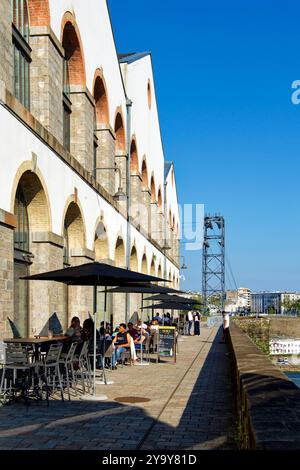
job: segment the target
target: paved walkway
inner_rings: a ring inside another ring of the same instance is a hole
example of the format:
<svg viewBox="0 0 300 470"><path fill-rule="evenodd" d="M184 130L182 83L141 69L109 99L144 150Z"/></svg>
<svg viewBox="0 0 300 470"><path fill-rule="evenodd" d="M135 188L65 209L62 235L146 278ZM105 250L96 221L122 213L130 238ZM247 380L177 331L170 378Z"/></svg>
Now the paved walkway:
<svg viewBox="0 0 300 470"><path fill-rule="evenodd" d="M83 401L73 396L71 401L51 400L49 409L45 402L32 404L27 408L22 402L0 408L0 449L94 449L101 450L160 449L234 449L234 411L229 370L229 361L225 344L219 344L220 333L216 328L210 329L202 328L200 337L184 337L179 343L179 352L177 364L172 363L170 358L159 364L152 363L148 366L126 366L107 374L108 378L114 380L114 385L97 386L97 393L105 393L109 400L100 402ZM139 397L148 400L138 403L127 403L122 401L121 397Z"/></svg>

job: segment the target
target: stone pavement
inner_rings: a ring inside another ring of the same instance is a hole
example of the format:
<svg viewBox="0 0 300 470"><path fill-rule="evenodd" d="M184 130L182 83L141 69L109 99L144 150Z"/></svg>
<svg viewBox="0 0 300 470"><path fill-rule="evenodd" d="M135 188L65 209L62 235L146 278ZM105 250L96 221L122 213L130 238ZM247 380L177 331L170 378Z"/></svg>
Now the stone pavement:
<svg viewBox="0 0 300 470"><path fill-rule="evenodd" d="M230 376L229 359L226 346L219 343L220 333L217 328L210 329L202 328L200 337L184 337L179 343L179 354L175 365L170 358L157 364L153 362L148 366L126 366L115 371L107 373L108 378L114 380L114 385L97 385L97 393L107 395L109 400L100 402L83 401L73 395L71 401L62 402L58 398L51 400L48 408L45 402L31 404L27 409L22 402L0 408L0 449L94 449L99 450L162 449L234 449L235 418ZM122 397L140 397L148 401L130 403L117 400Z"/></svg>

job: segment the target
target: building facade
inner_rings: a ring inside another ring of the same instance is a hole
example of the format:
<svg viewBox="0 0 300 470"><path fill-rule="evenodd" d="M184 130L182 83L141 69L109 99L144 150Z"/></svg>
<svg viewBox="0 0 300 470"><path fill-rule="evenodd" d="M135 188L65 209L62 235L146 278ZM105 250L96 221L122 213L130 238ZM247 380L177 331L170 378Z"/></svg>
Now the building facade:
<svg viewBox="0 0 300 470"><path fill-rule="evenodd" d="M289 309L285 306L289 303L295 302L300 300L300 293L292 292L261 292L259 293L251 293L252 305L252 311L258 313L271 313L280 314L289 313Z"/></svg>
<svg viewBox="0 0 300 470"><path fill-rule="evenodd" d="M296 355L300 354L300 339L288 338L272 338L269 343L270 347L270 353L271 355L275 355L286 354L291 355L295 354Z"/></svg>
<svg viewBox="0 0 300 470"><path fill-rule="evenodd" d="M58 283L20 280L21 276L89 262L96 260L169 279L171 287L179 288L179 213L173 162L165 162L162 145L150 53L117 55L107 4L105 0L89 0L87 9L86 2L77 0L0 0L0 142L1 147L0 198L0 338L10 336L13 329L23 336L43 329L54 311L63 330L67 327L71 317L78 314L82 321L96 309L101 313L103 296L90 287L67 287ZM138 294L130 296L126 309L125 295L117 294L108 299L112 323L126 320L141 305Z"/></svg>
<svg viewBox="0 0 300 470"><path fill-rule="evenodd" d="M250 312L251 306L251 292L249 288L242 287L235 290L228 290L226 293L226 299L225 310L232 313L241 312Z"/></svg>

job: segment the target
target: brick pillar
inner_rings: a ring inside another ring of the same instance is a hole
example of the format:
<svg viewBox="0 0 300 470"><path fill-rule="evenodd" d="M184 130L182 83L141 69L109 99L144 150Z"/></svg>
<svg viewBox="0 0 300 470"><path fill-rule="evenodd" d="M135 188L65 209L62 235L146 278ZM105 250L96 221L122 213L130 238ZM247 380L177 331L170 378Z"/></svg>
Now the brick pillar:
<svg viewBox="0 0 300 470"><path fill-rule="evenodd" d="M141 214L140 202L141 188L142 180L140 174L133 174L135 175L131 175L131 187L130 208L130 216L134 223L139 224L140 224L140 212Z"/></svg>
<svg viewBox="0 0 300 470"><path fill-rule="evenodd" d="M164 234L163 229L164 231L164 216L162 211L160 210L162 209L158 209L158 213L157 218L158 216L157 224L157 228L158 232L155 238L161 247L163 246Z"/></svg>
<svg viewBox="0 0 300 470"><path fill-rule="evenodd" d="M30 66L30 84L31 112L52 135L63 145L63 114L62 95L63 73L63 61L64 51L51 30L47 27L32 27L30 31L30 45L32 49L32 62Z"/></svg>
<svg viewBox="0 0 300 470"><path fill-rule="evenodd" d="M11 93L13 93L13 57L12 34L12 28L11 5L11 0L1 0L0 3L0 65L0 78Z"/></svg>
<svg viewBox="0 0 300 470"><path fill-rule="evenodd" d="M93 143L94 135L94 108L93 99L85 87L79 86L70 86L70 99L72 103L71 126L70 152L79 162L84 168L91 173L93 172L94 162L94 141Z"/></svg>
<svg viewBox="0 0 300 470"><path fill-rule="evenodd" d="M149 189L145 189L147 190L142 190L141 195L141 200L142 208L140 216L141 218L141 226L147 234L151 234L151 212L150 208L151 204L151 193Z"/></svg>
<svg viewBox="0 0 300 470"><path fill-rule="evenodd" d="M14 240L15 216L0 209L0 254L1 252L0 261L0 339L7 337L11 337L11 330L7 318L8 316L13 322L14 318L13 272Z"/></svg>
<svg viewBox="0 0 300 470"><path fill-rule="evenodd" d="M114 325L119 325L119 323L124 322L125 322L126 304L126 294L124 293L119 293L117 294L113 294L113 317Z"/></svg>
<svg viewBox="0 0 300 470"><path fill-rule="evenodd" d="M115 138L114 133L111 128L102 128L101 126L97 128L96 133L98 140L98 144L96 158L96 167L101 168L110 168L114 167L115 160ZM101 185L107 190L110 195L115 195L115 174L113 170L98 170L96 173L96 178L97 182Z"/></svg>
<svg viewBox="0 0 300 470"><path fill-rule="evenodd" d="M62 283L43 281L29 281L29 334L34 326L38 333L47 328L48 320L55 311L60 322L63 332L67 327L67 314L64 296L65 287ZM51 232L33 232L31 235L31 251L34 256L32 265L30 267L30 275L34 274L63 268L63 238Z"/></svg>
<svg viewBox="0 0 300 470"><path fill-rule="evenodd" d="M93 300L94 294L94 288L89 286L68 286L69 291L68 293L69 303L68 307L69 313L69 322L74 315L79 316L81 323L87 318L89 313L93 316L94 304ZM86 249L82 249L71 249L70 254L69 261L72 266L75 266L83 264L94 261L94 253L91 251Z"/></svg>
<svg viewBox="0 0 300 470"><path fill-rule="evenodd" d="M157 241L160 234L157 232L159 231L158 224L158 206L157 202L151 202L150 208L151 214L151 227L150 225L151 231L150 230L151 238Z"/></svg>
<svg viewBox="0 0 300 470"><path fill-rule="evenodd" d="M127 156L123 151L121 152L117 151L115 156L115 160L116 166L120 169L121 173L121 183L120 180L119 172L116 172L115 177L116 184L115 187L115 191L117 191L120 185L125 195L126 193L126 179L127 181L126 174ZM119 201L119 207L123 208L124 213L126 213L127 201L125 200L123 201Z"/></svg>

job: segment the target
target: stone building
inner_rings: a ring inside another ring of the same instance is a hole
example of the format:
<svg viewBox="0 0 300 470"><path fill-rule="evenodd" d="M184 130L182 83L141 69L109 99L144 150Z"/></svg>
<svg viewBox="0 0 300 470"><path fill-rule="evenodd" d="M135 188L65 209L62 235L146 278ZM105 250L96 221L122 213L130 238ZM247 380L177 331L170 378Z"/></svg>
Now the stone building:
<svg viewBox="0 0 300 470"><path fill-rule="evenodd" d="M67 287L57 283L19 280L21 276L89 262L96 260L169 279L169 286L179 287L179 215L173 162L164 161L150 53L117 54L106 0L91 0L87 2L73 0L1 0L0 5L0 231L0 338L11 336L12 327L22 335L41 330L55 311L63 330L75 313L83 320L96 309L101 313L103 296L90 287ZM116 323L129 317L140 305L139 295L131 295L126 309L125 295L119 294L109 299L109 309L112 321Z"/></svg>

